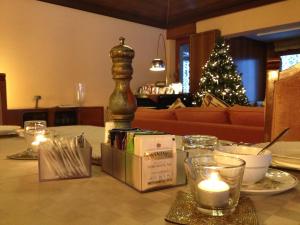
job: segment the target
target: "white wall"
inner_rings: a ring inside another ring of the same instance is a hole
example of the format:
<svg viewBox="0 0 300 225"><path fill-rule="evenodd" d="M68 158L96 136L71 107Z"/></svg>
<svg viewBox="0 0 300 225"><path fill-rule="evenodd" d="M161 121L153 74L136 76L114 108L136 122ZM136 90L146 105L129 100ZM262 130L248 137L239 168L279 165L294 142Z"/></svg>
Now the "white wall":
<svg viewBox="0 0 300 225"><path fill-rule="evenodd" d="M112 47L118 44L118 38L123 35L126 39L125 43L134 48L136 54L133 63L134 72L131 84L133 92L142 84L165 79L163 73L154 73L149 71L151 60L156 56L157 42L159 33L165 34L165 30L160 29L73 9L33 0L0 0L0 72L6 73L7 83L8 108L25 108L34 106L33 95L42 95L40 107L49 107L64 104L75 104L75 86L79 81L86 85L86 97L84 105L88 106L97 105L107 106L109 96L113 91L114 83L111 77L111 60L108 53Z"/></svg>
<svg viewBox="0 0 300 225"><path fill-rule="evenodd" d="M241 11L234 13L229 14L200 21L196 22L196 29L197 33L215 29L219 29L223 36L241 35L246 34L252 31L262 30L273 27L284 26L292 24L300 23L300 0L287 0L281 2L270 4Z"/></svg>

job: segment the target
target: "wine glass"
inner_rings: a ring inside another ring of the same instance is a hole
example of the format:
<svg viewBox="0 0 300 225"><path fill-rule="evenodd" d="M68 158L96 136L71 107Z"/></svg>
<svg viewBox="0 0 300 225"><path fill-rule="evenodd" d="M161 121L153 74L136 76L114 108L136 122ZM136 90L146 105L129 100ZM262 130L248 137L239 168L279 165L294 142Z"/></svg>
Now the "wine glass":
<svg viewBox="0 0 300 225"><path fill-rule="evenodd" d="M82 83L78 83L76 87L76 101L79 106L83 106L82 105L84 101L85 93L85 87Z"/></svg>

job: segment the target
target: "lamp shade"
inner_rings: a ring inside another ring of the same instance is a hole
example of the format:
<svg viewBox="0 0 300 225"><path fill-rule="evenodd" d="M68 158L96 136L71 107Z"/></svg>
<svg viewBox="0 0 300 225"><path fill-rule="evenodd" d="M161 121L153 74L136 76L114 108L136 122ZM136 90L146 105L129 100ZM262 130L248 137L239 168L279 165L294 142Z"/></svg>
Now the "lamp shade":
<svg viewBox="0 0 300 225"><path fill-rule="evenodd" d="M164 61L162 59L156 58L157 59L153 59L152 62L150 69L152 71L165 71L166 67Z"/></svg>

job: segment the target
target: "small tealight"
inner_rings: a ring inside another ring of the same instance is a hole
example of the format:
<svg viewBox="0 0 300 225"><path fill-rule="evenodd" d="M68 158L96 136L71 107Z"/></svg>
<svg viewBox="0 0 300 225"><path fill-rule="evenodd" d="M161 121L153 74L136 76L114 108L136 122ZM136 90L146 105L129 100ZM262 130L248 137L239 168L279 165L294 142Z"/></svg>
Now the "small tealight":
<svg viewBox="0 0 300 225"><path fill-rule="evenodd" d="M42 142L48 141L47 140L47 139L43 134L40 134L36 135L35 139L32 143L33 146L37 146L38 145Z"/></svg>
<svg viewBox="0 0 300 225"><path fill-rule="evenodd" d="M230 186L225 182L221 180L220 179L218 173L214 172L210 175L209 179L203 180L202 181L198 183L199 199L203 205L205 205L209 206L213 208L223 207L227 205L228 203Z"/></svg>

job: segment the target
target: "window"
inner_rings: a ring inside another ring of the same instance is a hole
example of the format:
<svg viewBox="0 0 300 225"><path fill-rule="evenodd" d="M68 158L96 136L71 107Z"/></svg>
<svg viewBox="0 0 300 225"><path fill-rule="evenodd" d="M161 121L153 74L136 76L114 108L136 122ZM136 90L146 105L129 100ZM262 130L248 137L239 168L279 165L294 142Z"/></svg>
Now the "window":
<svg viewBox="0 0 300 225"><path fill-rule="evenodd" d="M298 63L300 63L300 54L292 54L288 55L282 55L281 58L281 70L284 70L289 68L293 66Z"/></svg>
<svg viewBox="0 0 300 225"><path fill-rule="evenodd" d="M189 93L190 91L190 57L189 42L189 38L183 38L185 39L180 39L176 40L176 57L177 71L178 77L177 81L181 82L182 84L183 89L183 93Z"/></svg>
<svg viewBox="0 0 300 225"><path fill-rule="evenodd" d="M254 59L248 58L250 59L241 59L235 60L235 63L237 67L238 73L239 71L242 75L242 82L246 91L246 94L250 103L250 104L254 104L256 101L260 100L258 95L259 89L259 84L258 86L259 80L259 69L260 65L259 64L259 60L252 58Z"/></svg>
<svg viewBox="0 0 300 225"><path fill-rule="evenodd" d="M190 72L189 62L190 64L189 57L189 45L187 44L185 44L180 46L179 55L179 78L183 88L183 93L189 93L190 85L189 86Z"/></svg>

